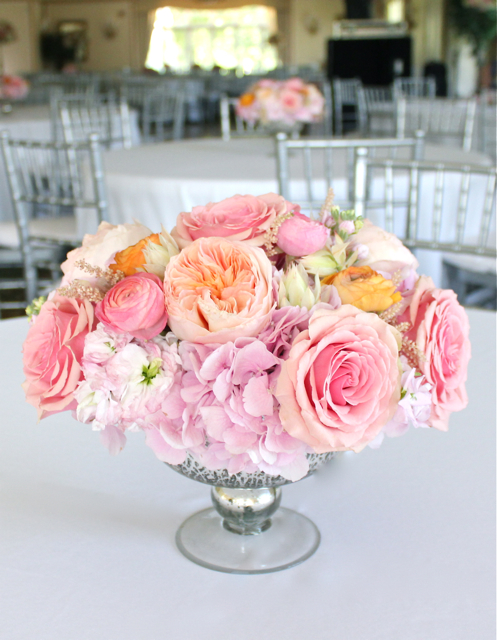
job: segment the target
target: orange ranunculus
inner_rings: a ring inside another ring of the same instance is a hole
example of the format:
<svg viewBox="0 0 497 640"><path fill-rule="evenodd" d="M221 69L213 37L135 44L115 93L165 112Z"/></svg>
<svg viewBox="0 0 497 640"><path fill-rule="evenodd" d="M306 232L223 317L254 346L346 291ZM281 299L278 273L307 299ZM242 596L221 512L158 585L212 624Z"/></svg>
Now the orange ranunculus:
<svg viewBox="0 0 497 640"><path fill-rule="evenodd" d="M322 284L333 284L336 288L343 304L350 304L363 311L381 313L403 298L400 293L395 291L396 287L392 282L373 270L368 266L362 267L352 267L326 277L322 280Z"/></svg>
<svg viewBox="0 0 497 640"><path fill-rule="evenodd" d="M114 272L119 271L117 270L124 272L125 276L134 275L140 267L142 267L146 261L143 251L149 243L160 245L160 238L158 233L152 234L144 238L137 243L117 253L114 258L115 263L108 266Z"/></svg>
<svg viewBox="0 0 497 640"><path fill-rule="evenodd" d="M255 101L255 94L253 93L245 93L240 97L239 102L240 106L244 107L249 106Z"/></svg>

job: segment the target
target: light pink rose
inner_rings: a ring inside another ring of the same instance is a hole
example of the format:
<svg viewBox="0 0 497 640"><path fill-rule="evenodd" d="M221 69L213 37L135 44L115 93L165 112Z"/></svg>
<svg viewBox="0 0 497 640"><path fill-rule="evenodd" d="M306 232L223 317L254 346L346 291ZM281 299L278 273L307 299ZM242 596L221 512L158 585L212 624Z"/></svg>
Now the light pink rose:
<svg viewBox="0 0 497 640"><path fill-rule="evenodd" d="M465 408L468 401L465 387L468 363L471 356L471 346L469 340L469 322L464 308L458 303L456 294L451 290L436 289L431 278L422 276L418 281L408 308L400 318L400 322L409 321L413 327L405 334L413 341L424 356L419 363L419 370L425 375L427 382L433 385L432 394L432 408L429 425L446 432L450 413Z"/></svg>
<svg viewBox="0 0 497 640"><path fill-rule="evenodd" d="M401 271L402 275L402 279L410 274L412 270L416 270L419 265L418 261L408 248L404 246L400 240L394 235L372 224L370 220L366 219L363 226L353 238L354 245L365 245L369 249L367 256L357 261L356 266L370 266L373 270L388 274L392 277L397 271Z"/></svg>
<svg viewBox="0 0 497 640"><path fill-rule="evenodd" d="M379 318L376 314L363 312L350 305L343 305L337 310L318 309L311 317L308 331L304 331L295 339L287 361L283 362L275 394L281 405L280 418L287 432L311 446L318 453L349 450L359 451L374 438L395 413L400 396L400 375L398 360L400 338L398 332Z"/></svg>
<svg viewBox="0 0 497 640"><path fill-rule="evenodd" d="M114 332L128 333L134 337L148 340L158 335L165 328L167 321L167 314L164 299L164 294L162 282L156 275L148 273L137 273L122 280L109 290L102 301L97 304L95 312L98 319Z"/></svg>
<svg viewBox="0 0 497 640"><path fill-rule="evenodd" d="M205 206L194 207L191 212L184 212L179 214L176 226L171 233L180 248L187 246L193 241L203 237L221 237L232 240L244 241L254 246L262 246L265 241L265 235L278 216L283 215L291 211L299 211L300 207L287 201L283 197L273 193L269 193L261 196L237 195L217 203L210 203Z"/></svg>
<svg viewBox="0 0 497 640"><path fill-rule="evenodd" d="M113 225L107 222L101 222L95 235L86 234L80 247L68 252L66 261L61 266L64 276L62 283L63 287L74 280L86 280L93 286L108 288L105 282L76 267L75 263L79 260L83 259L93 266L104 269L114 262L115 254L135 244L152 233L147 227L138 223L131 224Z"/></svg>
<svg viewBox="0 0 497 640"><path fill-rule="evenodd" d="M287 254L291 256L298 257L309 255L323 249L329 237L330 233L329 229L319 222L315 221L300 213L296 214L282 223L279 229L277 237L277 246Z"/></svg>
<svg viewBox="0 0 497 640"><path fill-rule="evenodd" d="M26 379L23 385L27 401L37 408L39 419L61 411L74 409L76 405L73 394L78 384L83 377L81 371L81 363L86 335L95 328L96 323L93 306L90 302L66 298L56 294L50 300L44 303L36 320L31 326L23 346L23 360Z"/></svg>
<svg viewBox="0 0 497 640"><path fill-rule="evenodd" d="M202 238L187 246L181 253L170 260L165 273L165 297L169 318L169 326L178 338L198 343L224 343L240 337L255 337L269 324L272 310L275 306L272 282L272 265L263 250L243 243L217 238Z"/></svg>

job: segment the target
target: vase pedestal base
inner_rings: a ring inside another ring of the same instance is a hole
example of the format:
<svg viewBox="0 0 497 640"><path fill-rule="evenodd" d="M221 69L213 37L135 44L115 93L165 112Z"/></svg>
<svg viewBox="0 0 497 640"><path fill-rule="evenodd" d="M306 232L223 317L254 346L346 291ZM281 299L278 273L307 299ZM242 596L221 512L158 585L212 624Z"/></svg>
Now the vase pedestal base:
<svg viewBox="0 0 497 640"><path fill-rule="evenodd" d="M176 535L176 542L179 549L188 559L204 567L221 572L240 574L249 574L268 573L283 570L301 563L311 556L320 544L320 533L316 526L306 517L292 510L281 507L270 517L269 523L258 533L240 534L223 525L223 519L215 508L208 508L189 517L179 528Z"/></svg>

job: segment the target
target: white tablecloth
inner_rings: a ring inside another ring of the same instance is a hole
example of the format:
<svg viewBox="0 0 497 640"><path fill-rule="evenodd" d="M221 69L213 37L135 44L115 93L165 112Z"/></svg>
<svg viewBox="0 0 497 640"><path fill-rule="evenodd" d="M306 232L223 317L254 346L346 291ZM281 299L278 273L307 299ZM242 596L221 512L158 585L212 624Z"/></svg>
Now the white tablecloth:
<svg viewBox="0 0 497 640"><path fill-rule="evenodd" d="M274 143L271 139L247 138L224 141L217 139L199 139L150 145L124 150L107 151L104 155L105 173L109 206L109 221L115 224L137 220L157 232L162 224L170 231L175 224L180 211L190 211L192 207L218 201L236 194L249 194L256 195L278 191L276 161ZM427 144L425 150L425 159L432 161L463 162L473 164L490 164L490 159L483 154ZM333 186L337 205L348 200L347 157L345 150L337 150L333 157ZM290 155L291 199L295 202L306 198L302 155ZM434 258L433 253L420 252L421 272L432 276L437 284L441 284L441 263L440 254ZM92 212L82 210L78 219L79 235L96 232L96 219ZM315 195L324 201L327 186L323 178L324 170L317 160L315 164ZM451 196L454 201L454 218L456 213L456 189L446 199L446 207Z"/></svg>
<svg viewBox="0 0 497 640"><path fill-rule="evenodd" d="M241 576L212 572L187 561L174 546L175 530L188 515L209 505L209 489L166 468L144 444L141 434L132 434L123 453L113 459L101 445L97 434L64 413L36 424L35 411L23 401L20 347L28 327L25 320L0 321L0 402L2 407L0 461L0 634L1 640L218 640L222 638L241 640L495 640L495 313L470 310L473 357L470 363L467 410L452 416L449 433L415 429L399 439L388 439L379 450L339 456L312 477L283 489L283 504L309 516L319 527L323 538L317 553L302 565L276 574Z"/></svg>

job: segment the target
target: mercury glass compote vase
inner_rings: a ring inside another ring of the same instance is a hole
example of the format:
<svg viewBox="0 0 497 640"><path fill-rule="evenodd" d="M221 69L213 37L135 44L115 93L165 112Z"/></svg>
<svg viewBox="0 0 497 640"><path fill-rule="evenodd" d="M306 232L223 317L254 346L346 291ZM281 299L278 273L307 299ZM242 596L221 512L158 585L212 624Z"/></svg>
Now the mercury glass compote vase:
<svg viewBox="0 0 497 640"><path fill-rule="evenodd" d="M280 476L271 476L263 472L251 473L242 472L232 475L225 470L208 470L189 455L182 465L168 465L174 470L189 478L212 486L211 495L214 506L193 514L177 529L176 540L179 550L191 561L210 569L228 573L246 574L269 573L285 569L299 564L311 556L319 546L320 534L315 524L306 517L290 509L280 507L282 486L291 482ZM334 453L308 454L309 471L306 477L314 473L316 469L333 457Z"/></svg>

